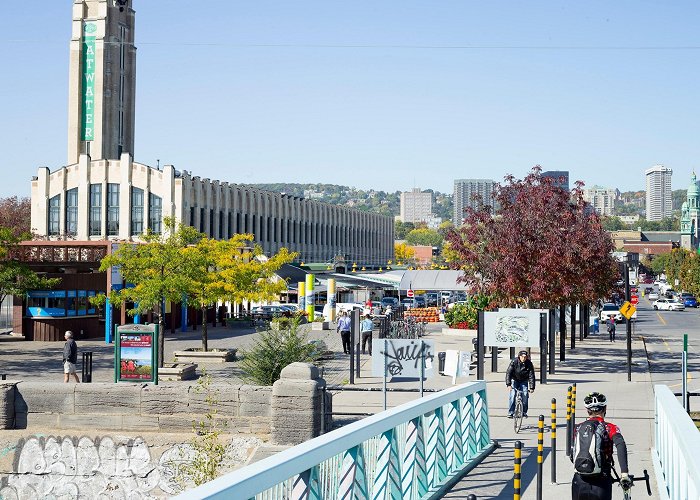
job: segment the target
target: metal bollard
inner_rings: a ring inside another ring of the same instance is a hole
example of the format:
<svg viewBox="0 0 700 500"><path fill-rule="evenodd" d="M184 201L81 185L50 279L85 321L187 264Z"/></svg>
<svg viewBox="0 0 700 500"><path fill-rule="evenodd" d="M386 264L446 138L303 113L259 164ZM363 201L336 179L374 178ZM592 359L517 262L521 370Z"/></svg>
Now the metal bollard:
<svg viewBox="0 0 700 500"><path fill-rule="evenodd" d="M92 383L92 357L93 353L90 351L82 353L82 377L81 381L84 383Z"/></svg>
<svg viewBox="0 0 700 500"><path fill-rule="evenodd" d="M556 485L556 453L557 449L556 444L556 399L552 397L551 404L551 483Z"/></svg>
<svg viewBox="0 0 700 500"><path fill-rule="evenodd" d="M575 421L576 399L576 383L574 383L572 389L572 403L571 418L570 441L570 446L573 447L573 438L575 426Z"/></svg>
<svg viewBox="0 0 700 500"><path fill-rule="evenodd" d="M0 376L1 380L6 380L7 378L7 374L1 374Z"/></svg>
<svg viewBox="0 0 700 500"><path fill-rule="evenodd" d="M521 473L522 451L522 441L515 441L514 458L514 480L513 478L514 493L513 500L520 500L521 496Z"/></svg>
<svg viewBox="0 0 700 500"><path fill-rule="evenodd" d="M540 414L538 421L538 432L537 455L537 485L536 496L537 500L542 500L543 480L543 438L544 420L544 416Z"/></svg>
<svg viewBox="0 0 700 500"><path fill-rule="evenodd" d="M567 398L566 421L566 429L565 450L566 456L570 456L571 440L571 414L572 392L572 386L569 386L567 392Z"/></svg>

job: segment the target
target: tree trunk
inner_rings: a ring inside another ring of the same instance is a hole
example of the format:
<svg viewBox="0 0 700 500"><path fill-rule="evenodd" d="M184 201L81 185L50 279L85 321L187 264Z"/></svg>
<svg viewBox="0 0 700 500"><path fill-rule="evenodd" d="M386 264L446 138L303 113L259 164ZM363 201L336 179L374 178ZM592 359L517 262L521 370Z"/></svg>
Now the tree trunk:
<svg viewBox="0 0 700 500"><path fill-rule="evenodd" d="M162 301L158 307L159 314L158 325L158 364L159 368L164 367L164 352L165 330L165 326L163 310L163 306Z"/></svg>
<svg viewBox="0 0 700 500"><path fill-rule="evenodd" d="M201 311L202 309L202 348L204 352L208 351L207 325L207 306L202 306Z"/></svg>

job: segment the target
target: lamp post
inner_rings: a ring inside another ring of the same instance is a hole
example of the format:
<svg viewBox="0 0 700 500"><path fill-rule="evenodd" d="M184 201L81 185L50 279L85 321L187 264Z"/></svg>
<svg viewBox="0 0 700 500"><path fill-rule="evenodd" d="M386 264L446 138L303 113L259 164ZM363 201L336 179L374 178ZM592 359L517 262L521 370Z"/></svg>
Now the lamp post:
<svg viewBox="0 0 700 500"><path fill-rule="evenodd" d="M632 357L631 318L626 320L627 353L627 363L628 381L632 380L631 372L632 368ZM629 275L629 264L628 257L626 257L624 263L625 281L625 299L628 303L631 298L630 290Z"/></svg>

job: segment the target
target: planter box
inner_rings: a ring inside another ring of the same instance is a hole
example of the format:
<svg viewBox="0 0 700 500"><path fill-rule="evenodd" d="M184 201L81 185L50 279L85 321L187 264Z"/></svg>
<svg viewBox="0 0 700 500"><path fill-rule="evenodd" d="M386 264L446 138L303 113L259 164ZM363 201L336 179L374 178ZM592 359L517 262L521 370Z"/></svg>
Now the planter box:
<svg viewBox="0 0 700 500"><path fill-rule="evenodd" d="M331 328L331 322L325 321L323 322L312 322L311 325L311 330L330 330Z"/></svg>
<svg viewBox="0 0 700 500"><path fill-rule="evenodd" d="M198 348L191 348L180 351L175 351L174 354L177 362L206 363L219 363L233 361L235 360L237 349L215 349L205 352Z"/></svg>
<svg viewBox="0 0 700 500"><path fill-rule="evenodd" d="M477 336L477 330L463 329L448 328L444 327L446 328L442 328L442 334L445 335L459 336L463 337L474 338Z"/></svg>
<svg viewBox="0 0 700 500"><path fill-rule="evenodd" d="M191 380L196 378L196 372L197 364L187 363L175 363L173 364L166 364L158 370L158 379L164 381L176 381Z"/></svg>

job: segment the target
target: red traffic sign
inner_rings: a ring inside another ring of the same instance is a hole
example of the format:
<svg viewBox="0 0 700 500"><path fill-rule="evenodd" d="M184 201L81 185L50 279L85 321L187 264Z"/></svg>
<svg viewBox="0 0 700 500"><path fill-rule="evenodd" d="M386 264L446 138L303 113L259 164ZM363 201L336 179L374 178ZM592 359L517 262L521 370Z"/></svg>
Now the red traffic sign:
<svg viewBox="0 0 700 500"><path fill-rule="evenodd" d="M639 300L639 297L636 295L632 295L630 299L630 303L634 305L638 304Z"/></svg>
<svg viewBox="0 0 700 500"><path fill-rule="evenodd" d="M409 298L413 298L414 296L414 291L411 289L409 289L408 291L407 289L406 296Z"/></svg>

